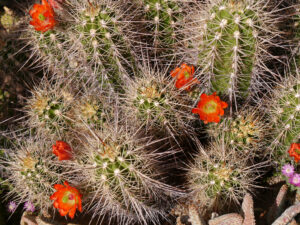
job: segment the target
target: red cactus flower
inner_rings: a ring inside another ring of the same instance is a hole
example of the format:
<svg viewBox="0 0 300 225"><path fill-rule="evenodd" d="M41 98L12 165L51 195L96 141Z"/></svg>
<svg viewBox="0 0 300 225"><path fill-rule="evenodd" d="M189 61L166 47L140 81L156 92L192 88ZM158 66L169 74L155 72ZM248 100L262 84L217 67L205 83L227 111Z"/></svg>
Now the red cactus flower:
<svg viewBox="0 0 300 225"><path fill-rule="evenodd" d="M66 181L65 180L64 185L58 184L53 185L55 190L56 188L56 192L52 195L51 194L50 200L54 200L53 205L55 208L59 209L59 212L61 216L66 216L68 213L68 216L72 219L73 219L77 208L81 213L82 211L82 207L81 200L82 196L76 188L69 186L68 182Z"/></svg>
<svg viewBox="0 0 300 225"><path fill-rule="evenodd" d="M45 32L51 29L55 26L56 22L54 18L54 13L53 9L46 0L42 0L42 4L34 4L33 8L29 11L29 13L33 20L30 21L30 24L34 26L35 30L43 32Z"/></svg>
<svg viewBox="0 0 300 225"><path fill-rule="evenodd" d="M200 82L196 79L198 78L194 78L193 75L195 71L194 66L188 66L187 64L183 63L181 66L176 68L176 69L171 71L171 75L172 77L176 77L177 80L176 81L175 86L179 89L185 86L185 90L189 91L191 89L191 85L192 85Z"/></svg>
<svg viewBox="0 0 300 225"><path fill-rule="evenodd" d="M70 146L66 142L60 141L56 141L56 145L54 145L52 146L53 152L57 157L58 155L58 159L61 161L62 160L68 160L72 158L72 150Z"/></svg>
<svg viewBox="0 0 300 225"><path fill-rule="evenodd" d="M295 161L297 164L300 159L300 144L298 143L292 143L289 150L288 151L289 154L292 158L293 156Z"/></svg>
<svg viewBox="0 0 300 225"><path fill-rule="evenodd" d="M192 109L192 113L200 114L199 115L201 120L203 120L205 124L209 122L213 122L218 123L220 120L220 116L224 115L224 109L228 107L227 103L220 100L219 96L216 96L216 92L215 92L211 95L202 94L200 97L200 101L198 103L197 108Z"/></svg>

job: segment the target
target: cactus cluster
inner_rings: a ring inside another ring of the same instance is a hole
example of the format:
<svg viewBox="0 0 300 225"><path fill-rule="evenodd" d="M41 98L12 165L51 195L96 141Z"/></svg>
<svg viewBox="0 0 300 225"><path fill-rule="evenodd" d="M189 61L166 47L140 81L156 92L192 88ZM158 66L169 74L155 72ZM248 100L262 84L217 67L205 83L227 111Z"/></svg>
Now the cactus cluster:
<svg viewBox="0 0 300 225"><path fill-rule="evenodd" d="M59 76L66 77L72 76L80 80L88 80L91 76L107 88L113 83L114 87L119 86L116 90L120 91L122 82L134 71L134 52L131 47L131 38L127 37L130 33L130 21L126 23L127 14L123 10L120 3L107 1L96 1L92 3L84 1L72 1L67 5L68 9L64 11L65 15L57 13L56 17L62 17L63 22L56 26L51 30L42 33L28 28L26 35L38 62L43 61L51 71Z"/></svg>
<svg viewBox="0 0 300 225"><path fill-rule="evenodd" d="M0 125L5 131L0 130L0 173L2 193L9 201L9 213L23 205L26 212L21 220L39 223L49 214L48 219L54 223L54 215L68 217L75 220L82 216L89 217L84 223L133 225L166 224L207 224L256 224L251 193L256 193L280 172L284 175L276 178L288 182L290 190L300 191L300 177L297 164L300 160L299 126L300 92L297 59L297 26L292 25L299 14L296 4L279 0L270 1L256 0L208 0L204 1L152 0L37 0L24 11L19 21L12 11L7 9L0 11L0 45L1 49L0 80ZM299 211L296 203L280 217L282 211L273 206L276 217L269 219L268 223L281 224ZM176 220L168 213L179 201L189 204ZM35 68L44 72L39 82L32 82ZM27 91L21 99L19 91L11 92L19 84ZM244 216L235 213L225 214L241 205ZM273 56L278 50L282 51L283 58ZM226 213L218 217L209 217L211 213ZM282 22L292 26L286 28L281 28ZM286 185L281 195L285 196L288 189ZM292 36L293 40L286 42L285 38ZM283 31L290 30L294 31L288 35ZM5 122L7 117L11 122L8 126Z"/></svg>
<svg viewBox="0 0 300 225"><path fill-rule="evenodd" d="M173 49L177 46L182 42L183 36L179 34L180 29L182 29L182 19L184 18L183 14L186 14L186 9L188 6L187 2L182 2L175 0L169 0L165 1L157 0L138 0L136 1L141 10L142 17L145 21L146 27L149 33L148 35L151 36L151 41L150 46L154 47L154 52L156 56L163 55L165 58L167 54L171 54Z"/></svg>

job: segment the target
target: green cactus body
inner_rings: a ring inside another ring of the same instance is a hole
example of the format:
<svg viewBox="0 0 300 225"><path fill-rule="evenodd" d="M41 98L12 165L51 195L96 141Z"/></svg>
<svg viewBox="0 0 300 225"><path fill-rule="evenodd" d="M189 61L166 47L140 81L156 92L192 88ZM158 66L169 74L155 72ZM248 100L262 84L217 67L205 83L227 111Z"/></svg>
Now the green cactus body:
<svg viewBox="0 0 300 225"><path fill-rule="evenodd" d="M255 180L257 177L260 166L249 166L249 160L252 156L246 153L241 152L240 150L232 147L222 139L218 139L210 145L208 149L203 150L199 144L201 153L196 158L188 173L189 185L190 190L196 195L195 202L200 201L206 201L208 205L212 204L219 208L227 204L231 201L238 202L246 192L251 191L255 185Z"/></svg>
<svg viewBox="0 0 300 225"><path fill-rule="evenodd" d="M109 102L108 99L103 96L100 97L99 94L97 95L86 95L88 96L83 95L82 98L77 101L75 101L75 103L71 110L70 115L70 116L74 116L73 120L75 121L74 126L80 129L88 129L88 127L87 126L100 128L106 126L106 125L110 120L113 116L113 107L104 107L113 103Z"/></svg>
<svg viewBox="0 0 300 225"><path fill-rule="evenodd" d="M122 204L123 210L127 210L131 213L133 213L133 208L127 208L125 204L125 200L122 194L122 186L125 185L125 188L132 189L141 185L141 181L138 175L132 170L133 166L138 167L142 165L134 156L127 153L128 149L125 149L129 146L105 146L102 154L96 155L94 159L97 164L96 174L99 180L104 180L104 186L106 186L111 190L113 190L113 197ZM142 194L143 190L135 190L136 193L132 192L132 195L138 195ZM119 178L122 177L122 179Z"/></svg>
<svg viewBox="0 0 300 225"><path fill-rule="evenodd" d="M135 64L134 51L132 50L130 41L125 30L129 26L123 17L124 16L116 3L111 4L111 2L107 3L103 2L93 5L89 5L84 1L74 1L71 8L75 22L64 21L59 24L52 30L42 33L32 30L35 28L30 28L28 34L34 48L34 51L38 52L38 57L42 58L45 64L52 70L58 74L64 76L71 76L81 80L88 80L92 76L96 77L104 88L112 88L118 92L122 91L121 87L126 79L135 71ZM64 17L71 17L66 11Z"/></svg>
<svg viewBox="0 0 300 225"><path fill-rule="evenodd" d="M121 86L128 75L134 72L135 64L134 54L130 47L129 39L126 37L122 28L124 22L119 21L120 17L118 7L101 4L102 5L88 7L79 17L80 22L76 28L83 37L79 37L82 44L82 50L86 52L88 62L92 63L92 66L102 73L98 79L102 80L105 79L104 74L105 74L114 86Z"/></svg>
<svg viewBox="0 0 300 225"><path fill-rule="evenodd" d="M300 85L295 85L286 93L285 93L279 101L279 103L282 107L283 111L279 118L279 122L280 121L284 124L287 129L283 142L284 145L289 146L293 141L295 142L297 141L299 137L300 129L298 122L299 120L300 122L300 115L298 112L300 109L300 101L298 95L298 90L300 90Z"/></svg>
<svg viewBox="0 0 300 225"><path fill-rule="evenodd" d="M61 90L60 86L57 87L51 86L48 90L44 89L45 90L39 90L33 93L33 97L28 100L28 104L25 108L29 117L29 120L25 122L32 128L35 128L39 131L43 133L60 133L69 129L72 125L69 113L70 113L72 101L74 101L74 97L71 92L65 90ZM53 88L52 90L49 89Z"/></svg>
<svg viewBox="0 0 300 225"><path fill-rule="evenodd" d="M41 193L39 192L45 188L45 187L43 183L40 181L46 178L50 184L53 183L53 184L58 183L58 178L53 177L49 177L48 172L49 172L46 165L45 167L46 162L40 157L33 157L29 155L28 156L24 158L22 162L23 170L19 172L22 177L23 178L24 178L26 183L33 193L33 194L37 195ZM59 173L61 171L55 171ZM49 164L48 167L50 166Z"/></svg>
<svg viewBox="0 0 300 225"><path fill-rule="evenodd" d="M208 189L206 193L210 198L214 198L218 195L224 195L224 193L229 191L234 188L232 187L239 188L240 188L240 184L237 180L239 174L236 169L226 167L226 163L225 162L221 162L218 164L212 165L207 165L208 171L209 169L209 174L207 178L203 180L199 179L199 184L204 184L208 181L211 186L212 187Z"/></svg>
<svg viewBox="0 0 300 225"><path fill-rule="evenodd" d="M257 15L250 7L242 2L234 3L231 1L221 1L220 4L215 5L210 11L210 18L207 22L202 44L199 48L200 49L199 58L200 67L205 68L204 72L214 73L211 81L212 83L212 88L220 94L227 94L231 90L235 89L236 91L240 92L243 97L247 96L251 80L251 74L255 64L255 57L257 45L257 38L255 28L259 23Z"/></svg>
<svg viewBox="0 0 300 225"><path fill-rule="evenodd" d="M39 48L43 57L46 57L50 64L56 62L53 60L57 60L56 63L60 61L64 58L62 54L63 42L65 38L66 37L62 37L62 33L55 30L48 30L48 31L44 33L39 33L41 32L34 31L35 38L37 39Z"/></svg>
<svg viewBox="0 0 300 225"><path fill-rule="evenodd" d="M46 33L42 33L35 31L29 32L30 38L34 47L33 52L36 52L38 57L42 60L44 64L48 66L48 68L60 76L69 76L74 74L78 76L78 74L84 74L82 66L79 65L83 64L84 57L76 57L70 52L76 49L70 49L70 43L67 42L72 42L72 38L68 34L70 33L57 30L48 30ZM37 66L44 66L42 63Z"/></svg>
<svg viewBox="0 0 300 225"><path fill-rule="evenodd" d="M9 32L17 23L19 20L19 18L15 15L13 11L5 6L4 7L4 14L0 15L0 23L3 27L5 30Z"/></svg>
<svg viewBox="0 0 300 225"><path fill-rule="evenodd" d="M182 11L177 1L171 0L163 1L165 0L142 0L142 4L143 4L147 20L150 20L152 23L151 28L151 32L154 33L154 47L158 48L162 48L168 50L172 49L174 44L178 41L179 38L176 34L176 28L177 22L182 19Z"/></svg>
<svg viewBox="0 0 300 225"><path fill-rule="evenodd" d="M6 174L5 183L9 184L9 191L8 195L13 197L17 204L20 204L26 201L30 201L37 207L42 210L52 208L52 202L49 198L54 192L53 185L55 184L62 183L62 167L56 163L55 155L50 151L51 147L48 141L41 143L37 140L30 139L25 144L16 146L17 149L12 149L7 152L8 156L0 159L0 167L6 170Z"/></svg>
<svg viewBox="0 0 300 225"><path fill-rule="evenodd" d="M226 199L225 195L226 196L235 189L237 191L242 190L242 185L241 181L242 175L239 168L233 165L229 165L228 162L218 161L209 161L207 162L203 161L202 169L208 171L202 174L204 175L197 176L194 178L193 183L194 186L203 186L208 185L205 189L205 194L209 199L213 199L222 198Z"/></svg>
<svg viewBox="0 0 300 225"><path fill-rule="evenodd" d="M269 152L264 149L270 139L271 130L268 126L268 122L267 117L263 115L258 111L250 107L250 109L244 109L238 113L236 117L231 118L226 118L219 124L210 124L208 131L209 136L216 138L220 138L224 135L224 140L231 146L241 151L253 154L253 156L258 155L267 155Z"/></svg>
<svg viewBox="0 0 300 225"><path fill-rule="evenodd" d="M88 63L92 60L93 56L90 52L86 52L86 48L85 50L80 49L80 42L77 41L76 38L77 33L73 33L69 29L63 30L59 29L49 30L45 33L41 33L36 31L32 31L29 35L35 37L32 39L34 48L33 51L37 52L38 62L43 61L43 64L39 63L38 67L47 65L48 69L55 74L54 79L59 79L69 77L75 78L80 81L86 82L90 77L96 74L102 87L111 90L115 82L116 81L109 81L107 76L104 76L105 72L105 68L100 65L94 66L94 71L93 68L88 66ZM99 73L100 74L104 75L99 77Z"/></svg>
<svg viewBox="0 0 300 225"><path fill-rule="evenodd" d="M158 124L162 123L167 120L174 120L174 118L170 118L171 115L168 115L169 118L166 118L163 112L165 110L170 110L170 106L167 99L171 97L166 92L162 92L162 90L154 83L152 83L144 86L137 90L137 96L135 100L134 101L134 106L138 108L138 117L143 120L147 118L146 120L151 121L155 121L156 119Z"/></svg>
<svg viewBox="0 0 300 225"><path fill-rule="evenodd" d="M47 106L39 116L39 120L42 121L47 121L47 123L51 128L55 128L53 127L52 126L54 121L57 123L62 123L61 118L60 116L63 111L65 111L63 101L62 99L52 99L47 102ZM37 110L36 113L39 113Z"/></svg>
<svg viewBox="0 0 300 225"><path fill-rule="evenodd" d="M275 139L270 147L275 150L273 155L275 161L281 164L294 160L288 156L287 152L290 147L291 143L297 143L299 139L300 127L300 98L300 86L295 78L291 78L288 84L276 91L274 96L275 102L271 110L271 114L273 119L273 127L276 133Z"/></svg>
<svg viewBox="0 0 300 225"><path fill-rule="evenodd" d="M143 224L148 224L147 221L158 221L159 216L164 214L164 207L165 201L168 197L162 192L162 188L168 189L171 195L175 193L172 188L158 180L156 175L159 174L159 164L154 162L157 158L151 158L156 154L151 150L154 146L148 139L146 144L134 134L130 132L130 128L120 127L116 129L108 125L103 131L90 129L91 136L88 136L84 146L85 150L78 160L78 165L76 165L80 172L78 175L84 184L88 184L86 187L89 193L87 197L89 200L89 206L94 213L93 217L106 215L108 213L123 224L132 224L137 221Z"/></svg>
<svg viewBox="0 0 300 225"><path fill-rule="evenodd" d="M150 130L156 130L173 136L181 133L189 133L191 130L189 125L196 119L190 112L192 107L188 105L191 101L190 97L184 90L180 90L175 87L174 81L167 79L161 74L159 73L148 76L146 72L144 72L144 77L131 82L125 93L126 105L123 106L130 117L140 125L144 126Z"/></svg>

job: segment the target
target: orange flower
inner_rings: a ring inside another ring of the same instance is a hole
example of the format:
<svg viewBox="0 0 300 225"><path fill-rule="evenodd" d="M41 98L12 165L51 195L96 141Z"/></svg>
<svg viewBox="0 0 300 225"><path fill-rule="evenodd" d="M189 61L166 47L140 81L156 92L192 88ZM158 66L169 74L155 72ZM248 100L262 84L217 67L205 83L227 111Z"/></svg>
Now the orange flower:
<svg viewBox="0 0 300 225"><path fill-rule="evenodd" d="M300 144L298 143L292 143L288 152L291 157L295 157L294 158L295 161L297 164L300 159Z"/></svg>
<svg viewBox="0 0 300 225"><path fill-rule="evenodd" d="M216 96L216 92L215 92L211 95L202 94L200 97L200 101L198 103L197 108L192 109L192 113L195 113L199 114L201 120L204 120L204 123L213 122L218 123L220 120L220 116L224 115L224 109L228 107L227 103L220 100L219 96Z"/></svg>
<svg viewBox="0 0 300 225"><path fill-rule="evenodd" d="M82 207L81 200L82 196L76 188L69 186L68 182L66 181L65 180L64 185L58 184L53 185L55 190L56 188L56 192L50 197L50 200L54 200L53 206L58 209L61 216L64 216L68 214L71 219L73 219L77 208L81 213L82 211Z"/></svg>
<svg viewBox="0 0 300 225"><path fill-rule="evenodd" d="M62 160L68 160L72 158L72 150L70 146L65 142L61 141L56 141L56 145L54 145L52 146L53 152L57 157L58 155L58 159L61 161Z"/></svg>
<svg viewBox="0 0 300 225"><path fill-rule="evenodd" d="M30 21L30 24L34 26L35 30L43 32L45 32L51 29L55 26L56 22L54 18L54 12L52 8L46 0L42 0L42 4L34 4L33 8L29 11L29 13L33 20Z"/></svg>
<svg viewBox="0 0 300 225"><path fill-rule="evenodd" d="M184 89L188 91L191 89L191 85L200 82L196 79L198 78L194 78L193 75L195 71L194 66L188 66L187 64L183 63L181 66L176 68L176 69L171 71L171 75L172 77L176 77L177 81L176 80L175 86L179 89L187 85L188 86Z"/></svg>

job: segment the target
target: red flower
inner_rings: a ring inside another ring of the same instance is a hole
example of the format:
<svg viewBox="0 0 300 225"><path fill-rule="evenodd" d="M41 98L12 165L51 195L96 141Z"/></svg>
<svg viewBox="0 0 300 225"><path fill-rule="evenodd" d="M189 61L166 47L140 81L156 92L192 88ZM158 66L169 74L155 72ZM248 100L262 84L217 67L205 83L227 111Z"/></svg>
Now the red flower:
<svg viewBox="0 0 300 225"><path fill-rule="evenodd" d="M56 192L50 197L50 200L54 200L53 205L55 208L59 209L60 216L64 216L68 214L71 219L73 219L77 208L81 213L82 211L82 207L81 200L82 196L76 188L69 186L68 182L66 181L65 180L64 185L58 184L53 185L55 190L56 188Z"/></svg>
<svg viewBox="0 0 300 225"><path fill-rule="evenodd" d="M220 120L220 116L224 115L224 109L228 107L227 103L220 100L219 96L216 96L216 92L215 92L211 95L202 94L200 97L200 101L198 103L197 108L192 109L192 113L195 113L199 114L201 120L204 120L204 123L213 122L218 123Z"/></svg>
<svg viewBox="0 0 300 225"><path fill-rule="evenodd" d="M52 146L53 152L57 157L58 155L58 159L61 161L62 160L68 160L72 158L72 150L70 146L65 142L61 141L56 141L56 145L54 145Z"/></svg>
<svg viewBox="0 0 300 225"><path fill-rule="evenodd" d="M29 11L29 13L33 20L30 21L30 24L34 26L35 30L43 32L45 32L51 29L55 26L56 22L54 18L54 12L52 8L46 0L42 0L42 4L34 4L33 8Z"/></svg>
<svg viewBox="0 0 300 225"><path fill-rule="evenodd" d="M196 79L198 78L194 78L193 75L195 71L194 66L188 66L188 65L184 63L179 67L178 67L174 70L171 71L171 75L172 77L176 77L177 81L176 80L175 86L179 89L185 86L185 90L189 91L191 89L191 85L200 82Z"/></svg>
<svg viewBox="0 0 300 225"><path fill-rule="evenodd" d="M297 164L300 159L300 144L298 143L292 143L288 152L291 157L295 157L294 158L295 161Z"/></svg>

